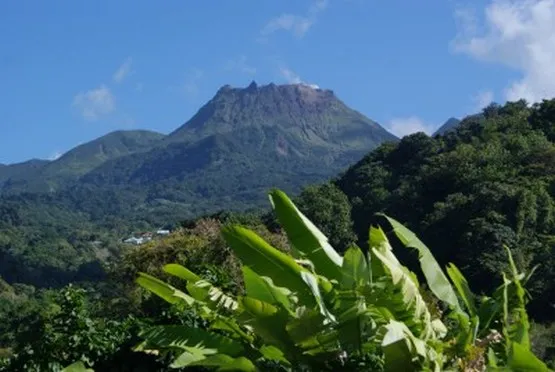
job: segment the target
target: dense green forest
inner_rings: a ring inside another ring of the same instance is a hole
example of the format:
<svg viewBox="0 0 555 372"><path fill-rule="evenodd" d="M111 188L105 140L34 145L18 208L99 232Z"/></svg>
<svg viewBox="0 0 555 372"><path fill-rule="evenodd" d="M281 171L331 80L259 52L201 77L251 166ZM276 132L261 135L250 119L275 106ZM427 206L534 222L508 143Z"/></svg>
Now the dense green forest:
<svg viewBox="0 0 555 372"><path fill-rule="evenodd" d="M343 254L356 243L368 254L369 228L382 223L376 213L383 212L410 228L428 246L442 269L452 262L458 267L477 296L494 294L512 269L504 246L509 247L518 268L526 274L536 269L524 285L531 296L527 308L531 321L530 336L532 352L555 369L555 99L530 106L524 101L489 106L480 114L465 118L454 130L432 137L419 133L382 145L329 182L306 187L294 200L302 212L329 237L330 244ZM129 232L134 224L149 226L149 220L126 221L120 216L110 220L101 211L103 204L109 210L127 202L118 201L117 192L102 198L90 190L86 193L76 189L77 194L88 198L48 196L11 195L3 198L0 208L0 255L4 278L0 282L0 356L5 370L24 371L58 370L80 359L98 371L168 370L173 360L172 355L164 353L137 353L132 350L145 336L140 331L156 325L179 324L189 327L208 328L207 320L196 311L185 311L179 303L170 305L138 286L135 281L140 272L160 278L178 287L183 284L162 270L165 264L181 263L218 288L235 295L245 294L245 280L238 255L220 233L220 229L237 224L248 226L281 252L294 253L296 247L279 216L263 209L250 213L220 213L188 220L189 216L175 216L176 231L169 238L137 247L120 247L117 236ZM402 248L402 239L391 238L396 257L419 276L419 293L430 309L446 310L430 292L436 293L416 255ZM376 351L374 359L364 362L368 371L383 368L383 355ZM89 204L91 212L84 215L71 209L72 203L79 200ZM520 288L519 275L509 277L514 286ZM57 272L41 271L42 267L59 268ZM524 295L517 295L515 302L524 303ZM102 240L100 249L89 243ZM17 262L8 261L14 257L26 257Z"/></svg>

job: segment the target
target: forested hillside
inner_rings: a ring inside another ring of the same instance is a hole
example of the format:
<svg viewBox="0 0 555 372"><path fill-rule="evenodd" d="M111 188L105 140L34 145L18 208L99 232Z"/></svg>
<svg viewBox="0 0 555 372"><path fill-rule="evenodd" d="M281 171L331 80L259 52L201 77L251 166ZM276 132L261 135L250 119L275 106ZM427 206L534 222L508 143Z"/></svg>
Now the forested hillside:
<svg viewBox="0 0 555 372"><path fill-rule="evenodd" d="M473 285L488 291L496 284L488 279L499 274L504 244L516 250L518 261L526 267L541 264L530 285L536 317L555 319L555 239L555 143L555 100L529 107L522 101L499 106L493 105L486 108L482 114L464 119L456 131L432 138L420 133L405 137L400 143L381 146L348 170L335 182L348 197L353 209L352 214L356 233L362 242L366 239L367 230L374 212L382 211L404 222L418 233L429 246L434 247L434 253L441 263L454 262L462 268Z"/></svg>
<svg viewBox="0 0 555 372"><path fill-rule="evenodd" d="M375 214L383 212L406 225L428 246L442 268L453 262L466 277L478 304L481 294L503 293L495 290L503 283L503 274L512 270L505 246L510 250L521 273L532 273L529 280L513 276L511 280L522 280L530 295L528 307L531 322L530 339L534 353L553 367L555 359L555 219L555 99L531 106L523 101L488 106L482 113L465 118L454 130L434 137L419 133L380 146L330 181L306 187L294 200L302 212L328 236L331 244L342 254L355 243L367 250L369 240L375 243L376 235L369 237L369 226L385 226L383 218ZM137 330L155 324L176 324L207 329L208 325L199 312L187 310L176 300L172 306L138 288L134 281L140 271L169 281L161 266L171 263L183 264L218 287L237 296L245 293L243 273L229 242L220 236L220 228L237 223L251 227L272 245L286 253L296 254L275 216L261 209L252 213L223 213L186 220L188 216L181 218L181 226L168 239L121 251L117 258L104 265L105 279L85 285L86 293L72 287L61 290L37 290L24 285L3 283L1 317L6 320L1 345L12 358L6 365L39 368L52 362L61 367L80 359L93 361L97 371L128 363L131 367L141 363L146 370L165 370L170 363L170 354L140 354L142 359L136 359L131 349L142 339ZM423 284L430 279L413 253L402 248L403 240L388 234L396 256L418 275ZM425 301L433 315L441 317L446 310L429 292L435 289L422 284L416 291ZM3 223L7 226L20 224L17 207L6 204ZM363 362L379 371L383 355L376 351L376 358ZM509 306L519 306L528 301L522 291L517 297ZM66 327L62 321L69 316L76 326ZM171 279L170 283L182 288L181 282ZM83 343L71 342L76 334ZM94 343L94 350L87 349L87 343ZM412 331L417 332L416 325L408 324ZM89 326L79 326L86 318ZM187 286L188 292L199 294Z"/></svg>

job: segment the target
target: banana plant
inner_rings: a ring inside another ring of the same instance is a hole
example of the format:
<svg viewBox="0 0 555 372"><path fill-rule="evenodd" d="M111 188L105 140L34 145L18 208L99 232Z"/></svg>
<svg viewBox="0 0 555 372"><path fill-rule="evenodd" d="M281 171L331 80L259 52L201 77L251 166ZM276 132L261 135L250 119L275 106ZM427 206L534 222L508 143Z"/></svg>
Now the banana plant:
<svg viewBox="0 0 555 372"><path fill-rule="evenodd" d="M163 268L165 272L184 280L186 292L141 272L136 283L171 303L193 309L211 325L205 330L178 325L156 326L145 329L142 334L144 340L135 350L146 352L171 352L175 357L171 367L203 366L223 370L258 371L268 360L287 369L302 366L312 370L321 370L326 365L341 365L354 356L362 358L376 352L383 354L384 370L401 371L440 371L458 368L492 323L502 317L506 343L504 348L486 347L479 358L485 360L486 349L490 366L516 366L523 363L534 363L538 372L545 366L530 353L522 274L517 273L509 251L512 272L494 296L479 302L469 289L466 281L455 265L450 265L445 274L429 250L412 232L390 217L378 215L385 222L370 228L367 255L357 246L350 247L343 256L337 253L320 230L301 213L285 193L274 189L269 196L276 215L288 238L293 252L291 256L277 250L252 231L239 226L226 226L222 231L224 239L243 264L244 294L236 297L228 294L181 265L169 264ZM402 245L417 252L427 286L434 295L449 308L443 320L433 316L416 275L400 263L393 251L388 234L393 234ZM459 320L450 330L445 326L444 320L451 318Z"/></svg>

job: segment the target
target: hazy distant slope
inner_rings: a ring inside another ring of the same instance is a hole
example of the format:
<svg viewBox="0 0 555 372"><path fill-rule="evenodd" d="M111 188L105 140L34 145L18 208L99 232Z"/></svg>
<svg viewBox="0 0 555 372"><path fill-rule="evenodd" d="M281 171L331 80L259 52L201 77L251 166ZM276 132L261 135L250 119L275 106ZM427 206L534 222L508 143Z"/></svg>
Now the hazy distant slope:
<svg viewBox="0 0 555 372"><path fill-rule="evenodd" d="M21 163L17 163L8 165L4 165L0 166L0 189L7 183L32 177L36 174L50 162L47 160L33 159Z"/></svg>
<svg viewBox="0 0 555 372"><path fill-rule="evenodd" d="M439 128L435 131L433 135L442 135L446 133L455 129L461 122L461 120L453 117L451 117Z"/></svg>
<svg viewBox="0 0 555 372"><path fill-rule="evenodd" d="M8 167L14 170L5 177L8 182L5 186L5 191L14 192L29 191L33 192L52 191L62 188L108 160L113 159L136 152L148 150L160 142L166 136L156 132L141 130L134 130L130 131L116 131L76 147L64 154L59 158L53 161L36 161L33 166L25 163L25 168L21 165ZM0 167L0 182L4 171ZM15 173L15 168L20 170Z"/></svg>

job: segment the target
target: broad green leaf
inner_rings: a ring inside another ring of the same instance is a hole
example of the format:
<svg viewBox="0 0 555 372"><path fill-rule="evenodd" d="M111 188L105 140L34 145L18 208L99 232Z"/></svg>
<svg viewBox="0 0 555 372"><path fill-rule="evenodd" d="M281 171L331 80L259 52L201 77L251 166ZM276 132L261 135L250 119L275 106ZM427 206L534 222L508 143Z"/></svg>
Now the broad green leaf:
<svg viewBox="0 0 555 372"><path fill-rule="evenodd" d="M291 293L287 288L279 287L275 286L270 278L262 277L257 274L247 266L243 266L242 268L246 292L249 297L275 305L281 304L287 311L292 311L291 303L289 297Z"/></svg>
<svg viewBox="0 0 555 372"><path fill-rule="evenodd" d="M243 296L240 300L240 308L242 312L239 317L239 321L243 324L252 327L254 331L265 343L275 345L283 350L287 350L290 346L290 339L286 331L286 327L288 316L287 312L281 310L277 307L266 302L261 301L257 299Z"/></svg>
<svg viewBox="0 0 555 372"><path fill-rule="evenodd" d="M152 276L145 273L139 273L136 281L139 285L153 293L157 295L169 303L174 304L180 302L185 302L189 306L193 305L196 300L192 297L179 290L168 284Z"/></svg>
<svg viewBox="0 0 555 372"><path fill-rule="evenodd" d="M346 251L343 262L342 269L342 277L341 284L344 289L352 289L369 284L370 282L370 273L368 269L367 263L364 255L359 247L353 246Z"/></svg>
<svg viewBox="0 0 555 372"><path fill-rule="evenodd" d="M476 316L478 313L475 304L475 297L469 287L468 283L466 279L457 267L452 263L447 266L447 271L448 275L453 283L471 316Z"/></svg>
<svg viewBox="0 0 555 372"><path fill-rule="evenodd" d="M211 323L210 328L211 329L225 330L231 335L235 336L235 338L243 339L250 343L252 343L254 340L253 336L247 333L239 326L234 318L222 316L217 315L215 320Z"/></svg>
<svg viewBox="0 0 555 372"><path fill-rule="evenodd" d="M478 315L480 327L479 332L479 337L483 336L489 332L490 326L498 317L502 313L503 309L503 301L502 290L496 294L494 294L494 298L484 297L480 302L478 309ZM501 287L504 288L504 285ZM496 292L500 290L498 289Z"/></svg>
<svg viewBox="0 0 555 372"><path fill-rule="evenodd" d="M439 319L435 319L433 320L432 321L432 327L434 330L437 336L437 338L441 339L445 337L445 336L448 332L448 330L443 322Z"/></svg>
<svg viewBox="0 0 555 372"><path fill-rule="evenodd" d="M325 317L318 311L314 309L298 308L297 311L296 317L290 318L286 326L287 332L295 344L300 344L304 342L327 329L328 328L325 324Z"/></svg>
<svg viewBox="0 0 555 372"><path fill-rule="evenodd" d="M200 277L181 265L171 263L173 264L168 264L163 267L163 269L165 272L187 281L194 283L202 279Z"/></svg>
<svg viewBox="0 0 555 372"><path fill-rule="evenodd" d="M283 352L278 348L272 345L264 345L260 348L260 352L264 358L270 360L280 362L288 366L292 365L291 364L290 361L286 358Z"/></svg>
<svg viewBox="0 0 555 372"><path fill-rule="evenodd" d="M238 308L238 303L235 298L225 293L219 288L214 286L209 282L205 280L200 280L196 282L187 284L187 287L190 293L195 294L195 298L200 299L206 301L210 304L215 308L224 308L228 310L233 311Z"/></svg>
<svg viewBox="0 0 555 372"><path fill-rule="evenodd" d="M457 309L460 307L454 290L437 262L428 248L417 238L415 234L397 221L383 214L378 214L386 218L392 227L395 234L402 243L408 248L412 248L418 251L419 258L422 270L429 286L431 291L442 301Z"/></svg>
<svg viewBox="0 0 555 372"><path fill-rule="evenodd" d="M345 305L341 307L342 312L338 315L337 320L338 324L334 327L338 333L338 339L341 344L341 347L349 353L353 351L357 351L361 352L365 343L369 341L369 336L374 334L375 322L372 318L372 314L367 307L364 298L357 298L354 300L341 302Z"/></svg>
<svg viewBox="0 0 555 372"><path fill-rule="evenodd" d="M455 335L456 343L456 348L461 352L468 352L475 343L478 331L479 321L479 316L474 316L469 318L468 314L462 311L455 311L450 313L448 317L458 322L458 329ZM489 328L485 330L489 333Z"/></svg>
<svg viewBox="0 0 555 372"><path fill-rule="evenodd" d="M386 257L389 261L394 263L402 269L418 288L419 284L415 275L402 265L394 254L389 241L386 235L380 227L371 226L369 232L369 250L368 255L371 266L371 273L373 278L381 278L385 273L380 261L376 259L372 259L372 249L376 249L382 256Z"/></svg>
<svg viewBox="0 0 555 372"><path fill-rule="evenodd" d="M393 285L398 288L399 292L391 292L391 297L385 300L387 305L393 305L396 301L400 302L400 306L387 306L396 316L397 320L404 320L412 331L418 336L427 339L435 335L431 320L431 315L423 298L414 282L399 263L380 253L377 249L373 248L372 251L373 256L380 261L384 267L384 271Z"/></svg>
<svg viewBox="0 0 555 372"><path fill-rule="evenodd" d="M313 356L321 354L327 354L332 353L336 354L341 351L341 346L338 340L338 332L335 330L330 330L326 332L318 334L302 342L298 346L304 349L304 354Z"/></svg>
<svg viewBox="0 0 555 372"><path fill-rule="evenodd" d="M237 356L243 352L243 346L239 342L224 336L197 328L190 327L183 325L165 325L161 326L155 326L147 328L141 332L141 336L145 339L145 345L138 349L150 348L154 346L160 348L180 348L187 351L195 353L197 351L206 354L223 353L233 356ZM210 352L206 351L202 351L202 349L214 350Z"/></svg>
<svg viewBox="0 0 555 372"><path fill-rule="evenodd" d="M182 353L171 363L170 368L183 368L191 365L196 362L203 360L207 358L207 354L205 354L200 350L195 351L191 351L187 350Z"/></svg>
<svg viewBox="0 0 555 372"><path fill-rule="evenodd" d="M188 292L192 297L198 301L203 301L207 300L208 296L208 289L210 289L205 287L207 286L198 286L197 284L202 281L197 281L193 282L187 282L186 287Z"/></svg>
<svg viewBox="0 0 555 372"><path fill-rule="evenodd" d="M406 326L405 324L397 321L391 320L385 327L385 332L381 344L385 359L385 368L389 371L421 371L419 360L424 360L428 357L427 348L425 342L415 337Z"/></svg>
<svg viewBox="0 0 555 372"><path fill-rule="evenodd" d="M215 370L220 371L233 371L252 372L256 371L255 365L248 359L244 357L233 358L228 355L222 354L218 354L211 356L190 365L192 366L219 367Z"/></svg>
<svg viewBox="0 0 555 372"><path fill-rule="evenodd" d="M334 315L328 310L324 300L319 289L319 285L318 280L315 275L309 272L303 271L301 275L303 279L308 286L313 296L317 303L321 313L324 315L329 322L336 322Z"/></svg>
<svg viewBox="0 0 555 372"><path fill-rule="evenodd" d="M505 345L506 353L508 354L510 353L511 341L509 330L511 326L509 322L509 303L508 286L510 283L505 273L502 273L503 281L502 291L503 295L502 305L503 307L503 316L502 314L503 321L503 325L502 330L505 341Z"/></svg>
<svg viewBox="0 0 555 372"><path fill-rule="evenodd" d="M92 369L87 368L83 362L81 360L63 368L62 372L94 372L94 370Z"/></svg>
<svg viewBox="0 0 555 372"><path fill-rule="evenodd" d="M308 272L303 268L291 257L279 251L270 245L252 231L238 226L229 226L222 229L222 233L225 239L235 253L243 263L259 275L268 276L273 280L274 284L281 287L285 287L297 294L301 304L314 305L315 301L308 287L301 277L301 272Z"/></svg>
<svg viewBox="0 0 555 372"><path fill-rule="evenodd" d="M271 202L281 226L283 227L291 243L296 250L300 252L314 264L317 273L331 279L335 279L339 281L341 277L342 258L329 243L327 237L307 218L299 211L292 201L288 198L286 194L279 190L274 190L269 194Z"/></svg>
<svg viewBox="0 0 555 372"><path fill-rule="evenodd" d="M514 286L514 296L516 301L510 302L512 303L516 302L511 310L511 323L508 329L512 341L517 343L526 349L530 349L529 330L530 326L526 309L526 294L519 278L519 274L513 259L510 249L505 247L508 255L512 276L512 283Z"/></svg>
<svg viewBox="0 0 555 372"><path fill-rule="evenodd" d="M488 348L487 358L488 360L488 367L489 367L495 371L498 366L498 361L494 351L492 348Z"/></svg>
<svg viewBox="0 0 555 372"><path fill-rule="evenodd" d="M201 278L183 266L176 264L169 264L164 266L164 271L182 279L188 281L187 286L186 286L189 293L195 300L203 302L207 301L212 308L223 307L229 310L235 310L238 306L236 300L232 297L226 294L220 289L214 286L208 281Z"/></svg>
<svg viewBox="0 0 555 372"><path fill-rule="evenodd" d="M386 370L395 371L418 371L417 366L413 362L414 357L412 355L408 341L404 339L399 339L395 341L391 341L386 345L382 345L382 349L384 354L385 362L385 366Z"/></svg>
<svg viewBox="0 0 555 372"><path fill-rule="evenodd" d="M517 342L513 342L508 362L508 365L511 369L511 371L542 372L547 372L551 370L529 350L528 347Z"/></svg>

